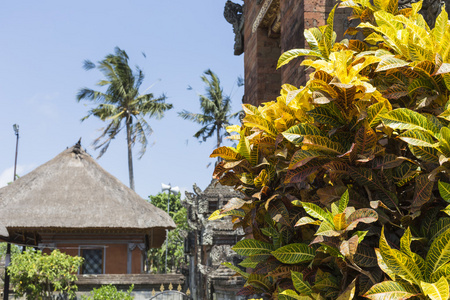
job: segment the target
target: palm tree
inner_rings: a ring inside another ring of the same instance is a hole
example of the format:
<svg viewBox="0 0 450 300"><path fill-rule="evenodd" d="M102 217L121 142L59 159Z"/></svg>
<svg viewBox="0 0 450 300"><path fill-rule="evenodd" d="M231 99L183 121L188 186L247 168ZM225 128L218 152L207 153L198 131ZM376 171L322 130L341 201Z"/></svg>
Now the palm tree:
<svg viewBox="0 0 450 300"><path fill-rule="evenodd" d="M222 137L227 134L225 130L223 135L221 130L230 124L230 120L238 116L240 112L231 113L231 102L230 97L223 94L223 90L220 85L220 81L216 74L209 69L208 69L201 78L206 85L206 95L199 95L200 105L202 113L194 113L184 110L177 114L184 119L190 120L203 126L200 130L195 133L193 137L201 138L205 141L216 133L217 145L218 149L222 143Z"/></svg>
<svg viewBox="0 0 450 300"><path fill-rule="evenodd" d="M130 188L135 190L133 170L132 149L137 139L141 146L139 157L140 159L145 152L148 143L147 136L151 134L152 130L145 118L162 118L164 111L172 109L172 104L165 103L166 98L165 94L155 99L152 93L140 95L139 89L144 79L144 74L138 66L133 73L128 63L128 54L116 46L114 54L109 54L101 61L96 65L92 62L88 60L84 61L84 70L90 70L96 68L103 74L105 78L96 84L100 86L107 86L106 92L95 91L87 88L80 89L77 95L77 101L88 100L99 105L90 110L82 120L83 121L92 116L97 117L103 121L108 122L107 126L102 129L102 133L98 138L94 140L93 145L96 150L101 148L98 158L100 158L107 150L111 142L124 127L126 129L126 133L128 152L128 161Z"/></svg>

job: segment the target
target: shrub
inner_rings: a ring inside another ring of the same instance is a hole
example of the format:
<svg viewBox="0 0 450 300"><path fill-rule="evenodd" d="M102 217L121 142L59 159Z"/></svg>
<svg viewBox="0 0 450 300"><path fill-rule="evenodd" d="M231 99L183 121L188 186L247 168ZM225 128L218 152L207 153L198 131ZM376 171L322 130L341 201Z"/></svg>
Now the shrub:
<svg viewBox="0 0 450 300"><path fill-rule="evenodd" d="M73 282L77 280L76 273L83 262L83 258L75 257L62 253L58 250L54 250L50 255L32 249L29 249L21 254L17 254L12 257L12 261L7 270L9 272L14 291L19 296L24 296L28 299L51 299L55 292L67 295L69 299L74 298L77 287Z"/></svg>
<svg viewBox="0 0 450 300"><path fill-rule="evenodd" d="M126 292L122 291L118 291L116 287L110 284L111 285L105 285L97 289L95 287L90 293L90 297L82 296L82 299L87 300L131 300L135 298L131 296L131 293L134 287L134 285L131 286Z"/></svg>
<svg viewBox="0 0 450 300"><path fill-rule="evenodd" d="M239 254L247 257L240 265L251 272L244 272L237 266L227 265L247 280L239 295L265 294L276 299L349 299L364 297L371 299L405 299L417 296L423 299L448 299L450 271L450 205L449 163L450 153L450 56L450 25L444 8L437 18L435 28L430 29L419 12L422 2L412 4L412 8L398 10L398 2L393 0L345 1L341 6L354 8L352 18L361 18L359 27L349 29L352 34L361 33L365 40L344 40L337 42L333 28L334 8L330 14L325 26L304 30L309 49L293 49L280 56L279 68L298 56L307 56L301 64L314 69L305 86L297 88L288 84L282 85L281 94L275 101L256 107L247 104L243 105L246 115L241 126L229 126L229 131L238 132L233 138L239 141L236 147L221 147L213 151L210 157L223 157L212 174L221 184L233 186L246 196L241 199L233 198L222 210L214 212L210 219L231 215L235 227L241 227L250 235L232 248Z"/></svg>

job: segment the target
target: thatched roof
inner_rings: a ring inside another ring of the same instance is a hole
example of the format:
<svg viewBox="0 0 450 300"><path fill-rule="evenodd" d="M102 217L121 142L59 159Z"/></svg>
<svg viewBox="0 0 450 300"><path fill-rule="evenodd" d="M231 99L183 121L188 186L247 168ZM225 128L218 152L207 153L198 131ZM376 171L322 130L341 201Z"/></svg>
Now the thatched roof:
<svg viewBox="0 0 450 300"><path fill-rule="evenodd" d="M154 232L155 236L165 235L165 229L174 229L176 225L167 213L149 203L106 171L88 154L78 144L64 151L51 160L7 186L0 189L0 221L10 230L15 228L28 229L114 229L135 230L139 232Z"/></svg>

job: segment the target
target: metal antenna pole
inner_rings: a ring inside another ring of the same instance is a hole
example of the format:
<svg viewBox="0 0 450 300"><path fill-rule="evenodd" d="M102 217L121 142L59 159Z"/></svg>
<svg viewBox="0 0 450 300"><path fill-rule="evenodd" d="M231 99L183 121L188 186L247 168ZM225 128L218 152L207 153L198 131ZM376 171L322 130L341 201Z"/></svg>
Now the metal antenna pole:
<svg viewBox="0 0 450 300"><path fill-rule="evenodd" d="M4 289L4 293L3 291L4 296L3 298L4 300L8 300L9 298L9 287L10 277L7 269L10 263L11 259L11 245L8 241L7 245L5 263L5 272ZM14 182L16 179L16 171L17 163L18 151L19 131L19 126L16 124L14 124L13 127L16 137L16 143L15 158L13 180Z"/></svg>

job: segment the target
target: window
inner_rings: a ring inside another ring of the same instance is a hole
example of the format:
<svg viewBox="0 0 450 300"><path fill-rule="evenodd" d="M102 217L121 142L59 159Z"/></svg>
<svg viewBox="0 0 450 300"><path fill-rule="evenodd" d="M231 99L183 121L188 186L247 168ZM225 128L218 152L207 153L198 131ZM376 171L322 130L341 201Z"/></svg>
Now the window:
<svg viewBox="0 0 450 300"><path fill-rule="evenodd" d="M102 274L103 272L103 249L82 249L82 257L84 258L84 262L82 266L82 274Z"/></svg>

